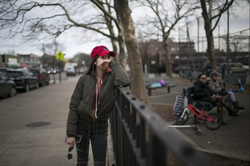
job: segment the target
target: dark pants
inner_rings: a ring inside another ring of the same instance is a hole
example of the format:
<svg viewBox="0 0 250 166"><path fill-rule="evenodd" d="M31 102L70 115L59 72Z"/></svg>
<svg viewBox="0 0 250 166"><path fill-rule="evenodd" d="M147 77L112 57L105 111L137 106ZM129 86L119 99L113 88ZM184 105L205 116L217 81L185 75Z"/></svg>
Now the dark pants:
<svg viewBox="0 0 250 166"><path fill-rule="evenodd" d="M222 76L222 81L224 79L225 73L223 71Z"/></svg>
<svg viewBox="0 0 250 166"><path fill-rule="evenodd" d="M107 120L103 121L100 121L96 120L95 123L92 120L84 122L80 121L78 124L77 133L77 135L82 135L82 139L81 142L76 144L77 152L77 166L87 166L88 162L89 148L89 140L91 140L92 150L93 152L94 166L105 166L106 160L107 137L107 130L108 124Z"/></svg>

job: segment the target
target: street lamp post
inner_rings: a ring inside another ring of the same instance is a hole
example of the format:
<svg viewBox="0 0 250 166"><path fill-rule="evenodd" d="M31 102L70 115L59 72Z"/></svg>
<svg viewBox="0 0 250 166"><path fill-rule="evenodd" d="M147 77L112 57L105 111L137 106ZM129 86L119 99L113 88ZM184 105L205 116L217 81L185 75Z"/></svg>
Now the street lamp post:
<svg viewBox="0 0 250 166"><path fill-rule="evenodd" d="M227 14L227 73L229 73L229 9L228 7Z"/></svg>

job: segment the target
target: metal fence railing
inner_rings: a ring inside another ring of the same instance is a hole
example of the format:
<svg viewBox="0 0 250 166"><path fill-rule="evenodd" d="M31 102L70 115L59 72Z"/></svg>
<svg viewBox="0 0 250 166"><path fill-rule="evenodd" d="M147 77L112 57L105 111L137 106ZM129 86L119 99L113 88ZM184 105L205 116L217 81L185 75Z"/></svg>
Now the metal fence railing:
<svg viewBox="0 0 250 166"><path fill-rule="evenodd" d="M175 157L181 165L192 166L210 166L212 165L210 161L204 157L203 157L201 153L195 150L191 145L186 142L170 128L168 128L166 122L163 121L163 119L151 110L124 88L120 87L118 91L116 104L115 106L115 110L112 114L110 119L114 153L115 155L115 166L162 166L171 165L168 160L167 156L169 153Z"/></svg>

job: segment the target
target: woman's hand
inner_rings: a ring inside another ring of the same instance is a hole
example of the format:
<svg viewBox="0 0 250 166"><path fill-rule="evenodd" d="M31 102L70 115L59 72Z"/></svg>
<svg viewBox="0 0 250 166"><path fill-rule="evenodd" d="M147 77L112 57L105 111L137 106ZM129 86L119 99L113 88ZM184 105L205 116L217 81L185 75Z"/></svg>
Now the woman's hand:
<svg viewBox="0 0 250 166"><path fill-rule="evenodd" d="M66 141L67 144L71 146L69 147L74 147L75 141L75 137L68 137Z"/></svg>
<svg viewBox="0 0 250 166"><path fill-rule="evenodd" d="M102 60L104 61L100 61L97 65L98 66L101 68L106 69L108 68L108 63L109 65L110 60Z"/></svg>

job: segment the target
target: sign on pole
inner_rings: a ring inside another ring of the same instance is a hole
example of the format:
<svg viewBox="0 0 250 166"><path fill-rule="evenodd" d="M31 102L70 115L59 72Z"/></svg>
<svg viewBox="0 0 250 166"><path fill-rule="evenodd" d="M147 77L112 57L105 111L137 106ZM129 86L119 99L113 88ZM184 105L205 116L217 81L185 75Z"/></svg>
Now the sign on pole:
<svg viewBox="0 0 250 166"><path fill-rule="evenodd" d="M60 50L56 55L56 59L59 60L63 60L64 58L64 56Z"/></svg>

